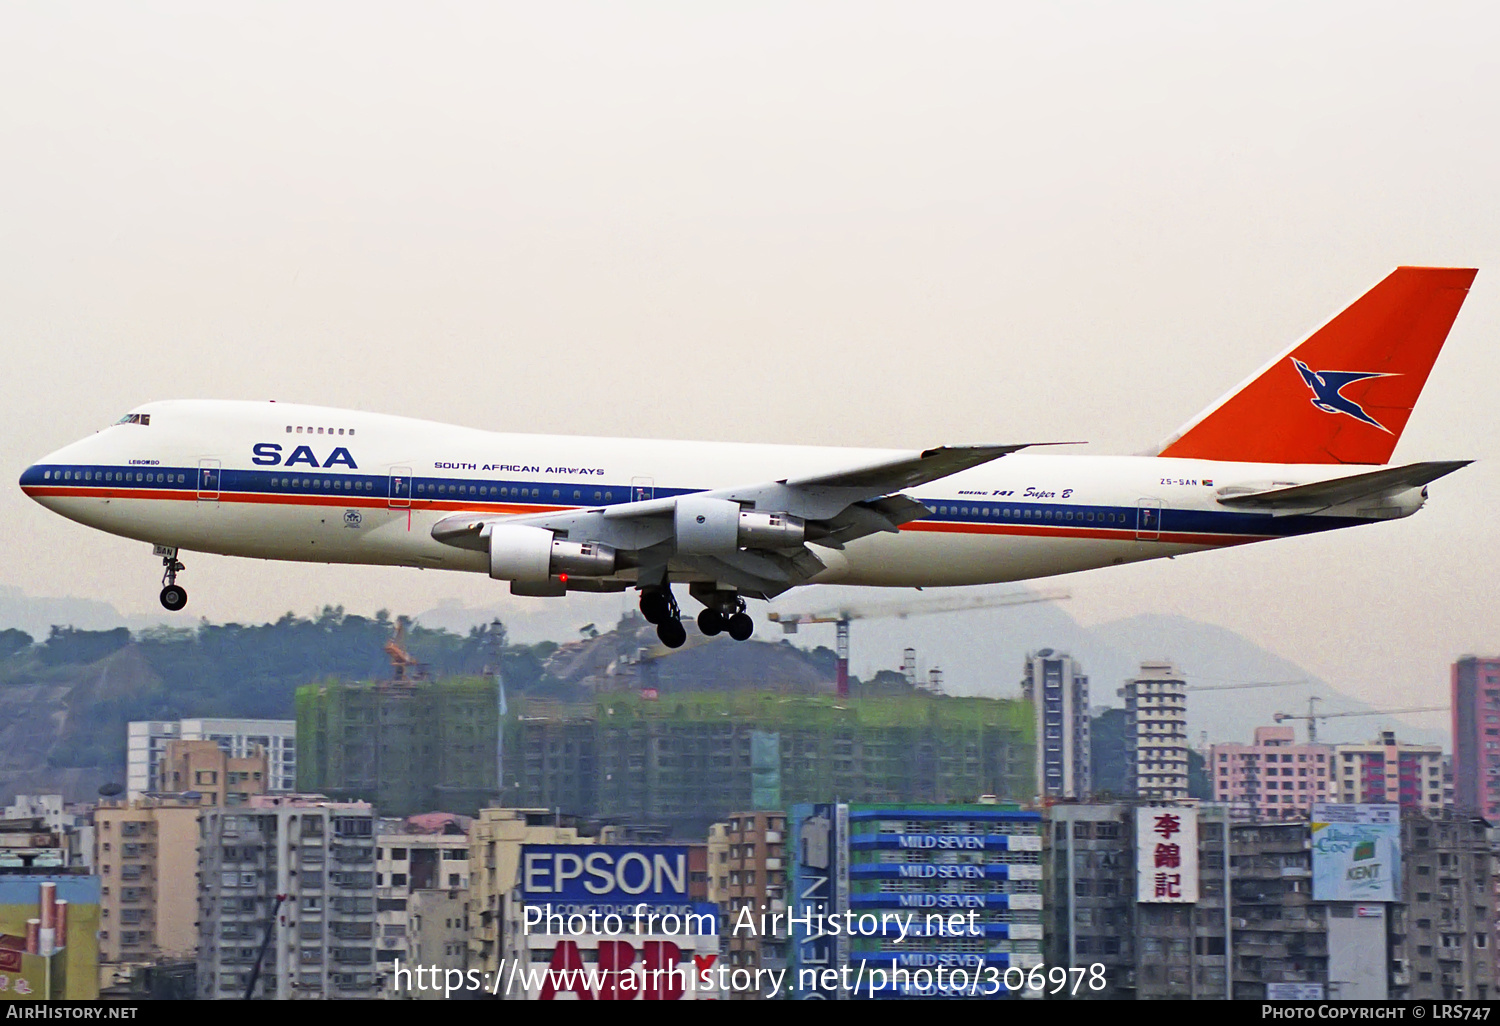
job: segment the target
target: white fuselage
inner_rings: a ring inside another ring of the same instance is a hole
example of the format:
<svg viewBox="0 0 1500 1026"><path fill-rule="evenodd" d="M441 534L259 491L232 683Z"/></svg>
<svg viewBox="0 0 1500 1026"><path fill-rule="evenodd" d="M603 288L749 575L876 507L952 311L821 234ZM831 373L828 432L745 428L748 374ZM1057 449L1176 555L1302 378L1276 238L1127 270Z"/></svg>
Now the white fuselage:
<svg viewBox="0 0 1500 1026"><path fill-rule="evenodd" d="M524 514L612 504L840 470L896 455L884 450L503 434L392 416L270 402L168 401L139 406L134 423L119 423L47 456L22 474L21 487L45 507L90 527L157 545L236 556L320 562L384 564L488 572L486 554L438 542L430 533L433 523L458 511ZM814 547L828 568L814 582L885 586L951 586L1016 581L1391 518L1413 512L1416 506L1326 510L1292 517L1231 510L1217 502L1219 489L1313 483L1348 473L1340 466L1253 464L1143 457L1020 454L905 491L933 511L897 532L864 537L839 550Z"/></svg>

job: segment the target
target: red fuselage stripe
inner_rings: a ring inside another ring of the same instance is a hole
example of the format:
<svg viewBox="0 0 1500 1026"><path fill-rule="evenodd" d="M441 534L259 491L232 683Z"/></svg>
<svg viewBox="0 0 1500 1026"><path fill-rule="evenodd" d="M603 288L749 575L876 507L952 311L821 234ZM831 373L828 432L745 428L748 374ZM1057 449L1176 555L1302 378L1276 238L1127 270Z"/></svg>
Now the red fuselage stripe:
<svg viewBox="0 0 1500 1026"><path fill-rule="evenodd" d="M447 500L414 499L404 505L392 505L388 498L373 496L337 496L266 493L225 492L200 498L197 491L181 489L132 489L55 486L30 486L22 489L30 496L136 499L197 502L229 502L320 507L498 512L518 515L590 507L573 507L506 503L462 502ZM1224 546L1272 539L1277 536L1163 532L1156 536L1142 537L1132 530L1024 525L914 521L901 525L901 530L945 533L1167 542L1181 544Z"/></svg>

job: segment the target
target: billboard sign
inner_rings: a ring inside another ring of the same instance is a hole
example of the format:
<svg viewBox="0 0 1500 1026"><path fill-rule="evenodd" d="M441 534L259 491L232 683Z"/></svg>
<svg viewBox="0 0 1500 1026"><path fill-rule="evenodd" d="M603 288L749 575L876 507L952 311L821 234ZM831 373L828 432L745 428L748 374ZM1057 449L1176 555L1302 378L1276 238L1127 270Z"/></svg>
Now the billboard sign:
<svg viewBox="0 0 1500 1026"><path fill-rule="evenodd" d="M686 906L650 903L629 910L600 914L599 910L618 906L590 906L592 914L538 915L539 907L529 906L520 936L521 948L511 953L513 968L504 976L505 997L538 1000L687 1000L718 999L726 974L718 965L720 941L718 933L719 906L699 901Z"/></svg>
<svg viewBox="0 0 1500 1026"><path fill-rule="evenodd" d="M1324 804L1312 805L1311 839L1313 900L1320 901L1363 902L1399 902L1401 870L1399 805Z"/></svg>
<svg viewBox="0 0 1500 1026"><path fill-rule="evenodd" d="M98 1000L98 946L100 882L98 877L63 875L0 875L0 1002L20 1000Z"/></svg>
<svg viewBox="0 0 1500 1026"><path fill-rule="evenodd" d="M516 893L521 907L512 929L511 969L503 980L505 996L547 1000L670 1000L717 997L718 906L692 902L689 891L689 848L685 845L631 844L522 844Z"/></svg>
<svg viewBox="0 0 1500 1026"><path fill-rule="evenodd" d="M528 904L551 903L687 904L689 900L688 847L683 845L522 845L520 884L523 901Z"/></svg>
<svg viewBox="0 0 1500 1026"><path fill-rule="evenodd" d="M1195 903L1198 899L1198 825L1196 807L1139 807L1136 812L1137 878L1137 901L1141 903Z"/></svg>
<svg viewBox="0 0 1500 1026"><path fill-rule="evenodd" d="M812 927L834 912L840 886L839 842L840 808L832 803L799 806L794 811L793 917L790 921L793 962L798 970L816 970L816 984L809 988L798 987L799 998L828 999L839 997L838 988L825 985L823 971L837 968L840 963L838 939L828 932ZM847 873L845 869L842 886L847 893Z"/></svg>

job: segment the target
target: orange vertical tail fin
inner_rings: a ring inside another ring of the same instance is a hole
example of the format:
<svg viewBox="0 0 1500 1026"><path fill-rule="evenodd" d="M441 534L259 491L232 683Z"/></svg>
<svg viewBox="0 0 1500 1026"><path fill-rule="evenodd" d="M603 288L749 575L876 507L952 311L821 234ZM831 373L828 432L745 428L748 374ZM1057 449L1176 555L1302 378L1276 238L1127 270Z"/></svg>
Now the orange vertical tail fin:
<svg viewBox="0 0 1500 1026"><path fill-rule="evenodd" d="M1277 358L1251 379L1192 420L1159 451L1161 456L1264 463L1385 464L1389 459L1474 278L1475 269L1400 267L1308 338Z"/></svg>

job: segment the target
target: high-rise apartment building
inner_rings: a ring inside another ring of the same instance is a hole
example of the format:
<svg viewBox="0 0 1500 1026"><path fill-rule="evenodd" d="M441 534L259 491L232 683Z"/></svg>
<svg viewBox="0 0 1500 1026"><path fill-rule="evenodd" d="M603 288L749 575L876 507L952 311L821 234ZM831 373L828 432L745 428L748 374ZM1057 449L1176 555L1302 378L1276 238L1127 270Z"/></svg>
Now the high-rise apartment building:
<svg viewBox="0 0 1500 1026"><path fill-rule="evenodd" d="M267 928L273 932L253 995L286 999L368 998L376 996L375 817L369 803L335 802L316 795L254 796L236 809L202 809L198 866L199 900L198 994L200 998L243 998Z"/></svg>
<svg viewBox="0 0 1500 1026"><path fill-rule="evenodd" d="M1333 768L1334 747L1323 744L1297 744L1291 726L1255 727L1253 744L1224 743L1211 746L1208 767L1215 801L1230 804L1237 818L1257 820L1306 817L1313 802L1338 801Z"/></svg>
<svg viewBox="0 0 1500 1026"><path fill-rule="evenodd" d="M1008 996L998 983L1011 968L1025 973L1043 964L1044 911L1041 813L1013 805L984 803L908 806L822 803L799 805L789 809L791 929L788 952L790 978L802 981L804 970L816 969L814 990L828 997L888 997L960 998ZM872 927L836 934L818 929L819 916L859 917ZM884 916L910 914L913 928L908 935L878 927ZM941 965L951 971L946 979L932 970ZM805 982L797 996L811 996ZM967 972L967 982L952 974Z"/></svg>
<svg viewBox="0 0 1500 1026"><path fill-rule="evenodd" d="M403 680L376 682L330 682L300 687L296 694L297 725L300 756L298 788L343 799L372 801L383 814L406 816L442 808L470 815L495 797L498 695L494 678L460 677L443 680Z"/></svg>
<svg viewBox="0 0 1500 1026"><path fill-rule="evenodd" d="M467 966L468 934L467 911L468 891L460 889L424 889L414 891L409 899L407 936L410 958L402 961L415 966L431 966L438 970L436 979L447 984L447 970L462 970ZM387 985L397 997L432 1000L446 997L444 990L436 988L400 992L393 971Z"/></svg>
<svg viewBox="0 0 1500 1026"><path fill-rule="evenodd" d="M1401 810L1402 902L1392 905L1390 998L1405 1000L1489 1000L1495 996L1496 977L1494 928L1497 909L1492 872L1488 824L1481 817L1450 811L1427 814L1415 809Z"/></svg>
<svg viewBox="0 0 1500 1026"><path fill-rule="evenodd" d="M867 696L854 703L831 696L743 692L678 692L655 701L632 693L608 693L589 703L556 703L524 697L512 701L504 739L506 806L552 808L585 817L600 816L667 826L673 836L705 836L708 826L735 811L767 807L772 795L787 805L833 794L852 799L903 803L968 800L986 794L1018 799L1034 797L1031 709L1019 701L933 695Z"/></svg>
<svg viewBox="0 0 1500 1026"><path fill-rule="evenodd" d="M508 904L518 880L522 846L528 844L570 844L589 843L591 839L580 837L574 824L550 809L484 808L469 826L468 968L481 972L499 973L509 939L506 935Z"/></svg>
<svg viewBox="0 0 1500 1026"><path fill-rule="evenodd" d="M416 830L409 822L387 820L381 822L377 840L375 868L377 896L378 962L390 981L397 960L409 964L415 963L413 948L416 933L413 906L416 895L430 892L455 893L466 899L470 867L468 835L463 832L448 833Z"/></svg>
<svg viewBox="0 0 1500 1026"><path fill-rule="evenodd" d="M1330 800L1351 804L1399 804L1406 808L1419 808L1438 813L1444 808L1443 752L1440 745L1421 745L1398 742L1393 731L1385 731L1367 744L1339 744L1334 747L1336 797L1330 796Z"/></svg>
<svg viewBox="0 0 1500 1026"><path fill-rule="evenodd" d="M160 957L189 958L198 947L198 914L197 889L189 884L197 873L200 799L178 795L153 795L130 801L104 799L95 811L95 864L100 877L100 962L122 964L145 962Z"/></svg>
<svg viewBox="0 0 1500 1026"><path fill-rule="evenodd" d="M1049 872L1044 876L1048 889L1047 900L1046 963L1083 966L1097 963L1104 967L1102 989L1082 988L1078 997L1104 999L1133 998L1136 986L1134 867L1136 859L1130 806L1122 804L1084 804L1060 803L1046 808L1044 829L1051 837L1045 851Z"/></svg>
<svg viewBox="0 0 1500 1026"><path fill-rule="evenodd" d="M1231 868L1233 1000L1265 1000L1286 992L1287 986L1308 988L1306 993L1319 997L1346 996L1329 993L1330 963L1328 907L1312 899L1312 863L1309 828L1307 821L1242 823L1231 830ZM1375 958L1383 962L1383 950ZM1374 907L1383 914L1383 904Z"/></svg>
<svg viewBox="0 0 1500 1026"><path fill-rule="evenodd" d="M94 812L94 860L101 877L100 961L126 965L162 958L190 957L198 948L198 908L196 888L182 886L198 872L199 811L206 808L241 805L265 790L269 774L268 753L262 745L253 745L246 756L231 756L217 741L169 739L164 742L160 764L153 774L156 784L146 795L131 800L103 800Z"/></svg>
<svg viewBox="0 0 1500 1026"><path fill-rule="evenodd" d="M295 722L290 720L230 719L186 719L177 721L131 721L127 729L127 799L134 799L148 793L174 790L159 777L168 741L206 740L215 742L232 758L246 758L257 748L265 749L269 773L264 791L294 791L296 776L296 749Z"/></svg>
<svg viewBox="0 0 1500 1026"><path fill-rule="evenodd" d="M1454 741L1453 771L1456 807L1494 821L1500 818L1500 657L1463 656L1453 665L1451 679L1452 734Z"/></svg>
<svg viewBox="0 0 1500 1026"><path fill-rule="evenodd" d="M1142 830L1138 810L1127 804L1095 805L1060 803L1047 808L1047 965L1104 964L1104 989L1078 997L1233 998L1239 1000L1488 1000L1494 996L1496 977L1494 929L1497 911L1491 828L1479 817L1447 811L1435 815L1409 806L1327 804L1308 818L1231 824L1226 806L1188 803L1180 815L1196 817L1197 892L1171 904L1150 888L1160 866L1186 862L1187 848L1166 851L1155 830ZM1399 871L1393 858L1398 841L1385 829L1399 821ZM1384 886L1392 869L1396 886Z"/></svg>
<svg viewBox="0 0 1500 1026"><path fill-rule="evenodd" d="M1137 677L1127 681L1117 694L1124 699L1127 722L1126 742L1132 773L1133 793L1141 799L1174 801L1188 799L1188 748L1186 710L1186 682L1181 672L1169 661L1141 662Z"/></svg>
<svg viewBox="0 0 1500 1026"><path fill-rule="evenodd" d="M1167 838L1142 829L1136 804L1063 804L1052 805L1045 812L1050 843L1046 851L1047 965L1103 966L1099 989L1085 987L1069 997L1162 999L1167 998L1223 999L1229 996L1227 938L1233 926L1226 904L1226 836L1231 827L1226 808L1203 805L1153 806L1154 812L1194 819L1195 856L1175 846L1159 852ZM1141 848L1149 853L1151 873L1195 867L1197 872L1174 881L1174 888L1192 888L1196 901L1157 901L1157 894L1138 885Z"/></svg>
<svg viewBox="0 0 1500 1026"><path fill-rule="evenodd" d="M708 847L709 899L720 905L725 925L720 934L730 968L744 967L754 973L757 967L778 972L786 967L787 937L783 918L769 935L760 931L735 931L732 927L746 908L759 924L761 915L787 912L786 816L781 812L733 812L727 821L711 827ZM732 999L753 996L742 992L731 992Z"/></svg>
<svg viewBox="0 0 1500 1026"><path fill-rule="evenodd" d="M1043 797L1060 798L1082 798L1091 793L1091 749L1088 680L1078 663L1067 655L1045 648L1027 655L1021 684L1023 699L1033 704L1035 719L1035 758L1037 793Z"/></svg>

